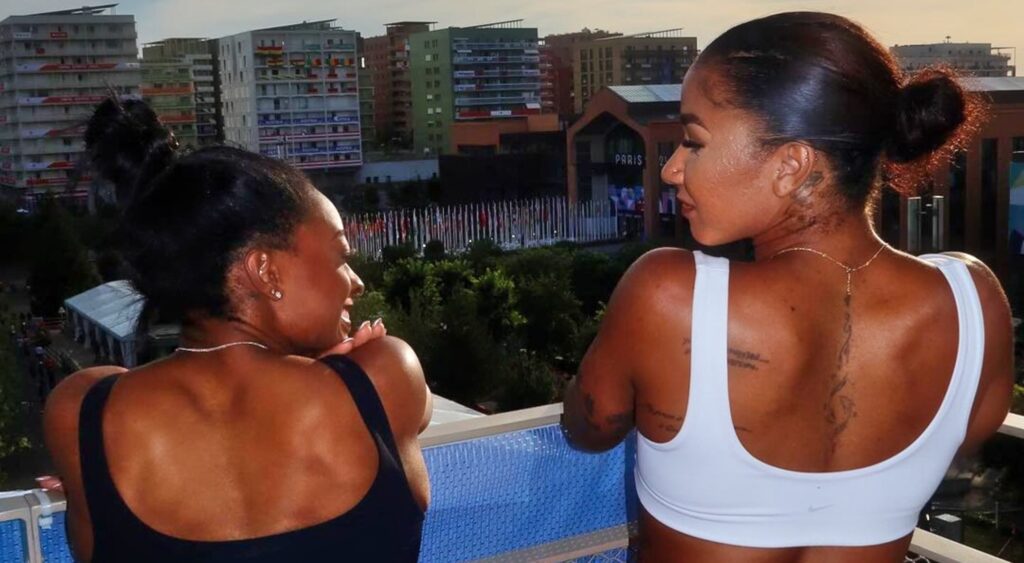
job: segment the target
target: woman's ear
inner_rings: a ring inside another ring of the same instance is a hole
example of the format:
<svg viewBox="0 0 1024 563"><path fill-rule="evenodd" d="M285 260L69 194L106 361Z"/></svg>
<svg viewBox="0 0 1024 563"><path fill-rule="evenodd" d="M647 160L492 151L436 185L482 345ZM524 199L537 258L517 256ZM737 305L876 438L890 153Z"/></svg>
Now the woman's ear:
<svg viewBox="0 0 1024 563"><path fill-rule="evenodd" d="M273 253L262 249L252 249L246 253L243 266L246 277L252 291L259 295L264 295L275 301L282 298L280 287L281 277L279 268L273 257Z"/></svg>
<svg viewBox="0 0 1024 563"><path fill-rule="evenodd" d="M776 150L771 161L776 168L772 183L773 193L779 198L791 198L807 185L809 179L814 178L814 171L817 164L817 154L814 149L804 143L790 142L783 145Z"/></svg>

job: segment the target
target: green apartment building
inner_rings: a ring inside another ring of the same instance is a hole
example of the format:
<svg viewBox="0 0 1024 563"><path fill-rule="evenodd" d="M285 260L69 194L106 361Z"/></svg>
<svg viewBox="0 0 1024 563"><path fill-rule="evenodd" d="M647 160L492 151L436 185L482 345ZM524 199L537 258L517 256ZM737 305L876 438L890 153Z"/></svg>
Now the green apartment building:
<svg viewBox="0 0 1024 563"><path fill-rule="evenodd" d="M418 154L430 156L449 152L452 125L459 121L519 118L541 112L541 89L537 28L520 28L521 19L504 22L461 28L448 28L417 33L410 36L410 73L412 85L414 148Z"/></svg>

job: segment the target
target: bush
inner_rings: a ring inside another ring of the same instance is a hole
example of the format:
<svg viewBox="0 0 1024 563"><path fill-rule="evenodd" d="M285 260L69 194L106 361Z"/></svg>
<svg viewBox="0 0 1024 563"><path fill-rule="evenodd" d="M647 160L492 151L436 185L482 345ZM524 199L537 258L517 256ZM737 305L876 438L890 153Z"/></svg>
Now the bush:
<svg viewBox="0 0 1024 563"><path fill-rule="evenodd" d="M30 262L30 272L28 282L31 287L31 308L33 313L40 316L55 316L65 300L100 283L100 279L88 258L87 251L71 228L72 220L67 212L54 202L43 205L36 219Z"/></svg>
<svg viewBox="0 0 1024 563"><path fill-rule="evenodd" d="M0 346L0 488L2 488L7 476L3 471L6 458L30 446L29 441L24 431L27 426L24 419L26 414L22 402L24 386L12 354L8 346Z"/></svg>
<svg viewBox="0 0 1024 563"><path fill-rule="evenodd" d="M499 399L499 408L504 411L513 410L548 404L556 401L562 385L561 381L548 365L534 354L524 351L520 351L511 357L510 367L506 382Z"/></svg>
<svg viewBox="0 0 1024 563"><path fill-rule="evenodd" d="M434 239L426 243L423 254L424 259L431 261L437 261L442 260L446 257L444 244L442 241Z"/></svg>

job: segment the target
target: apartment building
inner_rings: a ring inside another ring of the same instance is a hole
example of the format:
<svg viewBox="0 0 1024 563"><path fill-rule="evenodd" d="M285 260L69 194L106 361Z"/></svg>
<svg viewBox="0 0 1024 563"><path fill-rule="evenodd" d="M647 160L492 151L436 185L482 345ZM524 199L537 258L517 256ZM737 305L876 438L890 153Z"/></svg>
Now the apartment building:
<svg viewBox="0 0 1024 563"><path fill-rule="evenodd" d="M574 111L577 115L582 114L587 104L597 91L607 86L671 84L681 83L683 77L694 61L698 53L696 37L683 37L681 28L627 35L606 37L578 43L573 47L573 73Z"/></svg>
<svg viewBox="0 0 1024 563"><path fill-rule="evenodd" d="M459 28L455 27L412 34L409 39L412 93L414 149L418 154L433 155L451 152L453 148L452 126L461 123L522 119L541 113L541 76L537 29L521 27L522 19Z"/></svg>
<svg viewBox="0 0 1024 563"><path fill-rule="evenodd" d="M115 15L111 13L116 4L8 17L0 22L0 193L29 207L39 198L47 195L84 201L88 196L92 178L84 161L83 126L96 105L113 92L124 97L139 97L141 76L137 55L136 23L133 15Z"/></svg>
<svg viewBox="0 0 1024 563"><path fill-rule="evenodd" d="M897 45L890 48L891 53L896 56L904 72L914 72L930 66L941 65L951 67L966 76L981 77L1015 77L1015 67L1010 64L1010 49L994 47L989 43L955 43L947 41L942 43L907 45Z"/></svg>
<svg viewBox="0 0 1024 563"><path fill-rule="evenodd" d="M362 162L356 32L335 27L333 19L250 31L218 39L218 49L225 141L265 155L283 159L302 169L324 170L359 166Z"/></svg>
<svg viewBox="0 0 1024 563"><path fill-rule="evenodd" d="M185 94L172 92L160 93L159 89L191 87L192 106L195 146L202 146L219 143L223 138L219 117L220 94L217 87L215 61L211 46L214 42L199 38L170 38L144 45L142 50L143 96L149 99L156 98L183 97ZM163 123L184 127L190 121L179 113L168 112L168 117ZM177 80L177 87L167 82L173 79ZM163 99L157 99L155 103L161 103ZM158 110L162 118L165 114ZM185 102L179 99L179 105Z"/></svg>
<svg viewBox="0 0 1024 563"><path fill-rule="evenodd" d="M385 24L386 35L370 37L366 39L365 59L372 76L375 103L374 124L381 143L394 147L407 148L412 147L413 125L412 85L410 74L410 36L415 33L429 32L432 22L404 21Z"/></svg>
<svg viewBox="0 0 1024 563"><path fill-rule="evenodd" d="M593 31L586 28L579 32L549 35L540 40L541 95L543 111L556 113L562 121L571 121L575 114L575 100L576 96L573 64L576 47L580 44L608 37L619 37L623 34L598 29Z"/></svg>

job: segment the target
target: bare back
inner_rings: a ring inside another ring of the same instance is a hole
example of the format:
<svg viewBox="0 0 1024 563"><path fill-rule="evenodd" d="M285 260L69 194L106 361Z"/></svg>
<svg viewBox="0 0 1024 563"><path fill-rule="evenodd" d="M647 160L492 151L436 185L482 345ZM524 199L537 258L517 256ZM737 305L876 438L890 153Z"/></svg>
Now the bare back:
<svg viewBox="0 0 1024 563"><path fill-rule="evenodd" d="M832 264L805 262L800 270L776 261L731 264L728 311L729 400L735 433L746 452L768 465L800 472L833 472L869 466L896 455L912 443L934 418L953 374L958 341L956 305L948 282L937 268L910 256L893 252L873 265L871 275L856 278L849 304L844 303L845 287L836 283ZM689 394L694 263L688 251L660 250L643 257L620 284L620 308L649 312L642 322L622 321L622 329L609 332L634 335L619 348L613 343L595 362L622 353L632 364L636 427L647 440L668 443L685 423ZM784 563L807 561L854 562L903 560L910 537L872 547L759 549L734 547L677 533L645 513L641 516L640 555L651 560L700 560ZM1003 421L1008 396L1009 320L1004 298L986 274L971 266L985 312L987 333L1004 336L989 337L981 383L964 448L974 448Z"/></svg>
<svg viewBox="0 0 1024 563"><path fill-rule="evenodd" d="M378 450L344 382L327 366L309 359L237 352L212 355L180 355L122 374L112 390L103 415L103 435L111 476L118 492L135 516L158 532L176 538L200 541L223 541L267 536L319 524L349 511L368 493L377 473ZM415 438L423 420L424 391L412 394L409 374L402 373L402 346L391 340L368 344L351 354L370 376L386 409L415 500L424 508L428 499L426 472ZM74 542L81 556L91 551L91 530L82 495L80 469L70 466L78 451L57 437L51 447L68 491ZM64 416L48 411L48 434L77 435L73 428L57 428ZM74 409L70 392L63 408ZM60 395L52 409L62 409Z"/></svg>

